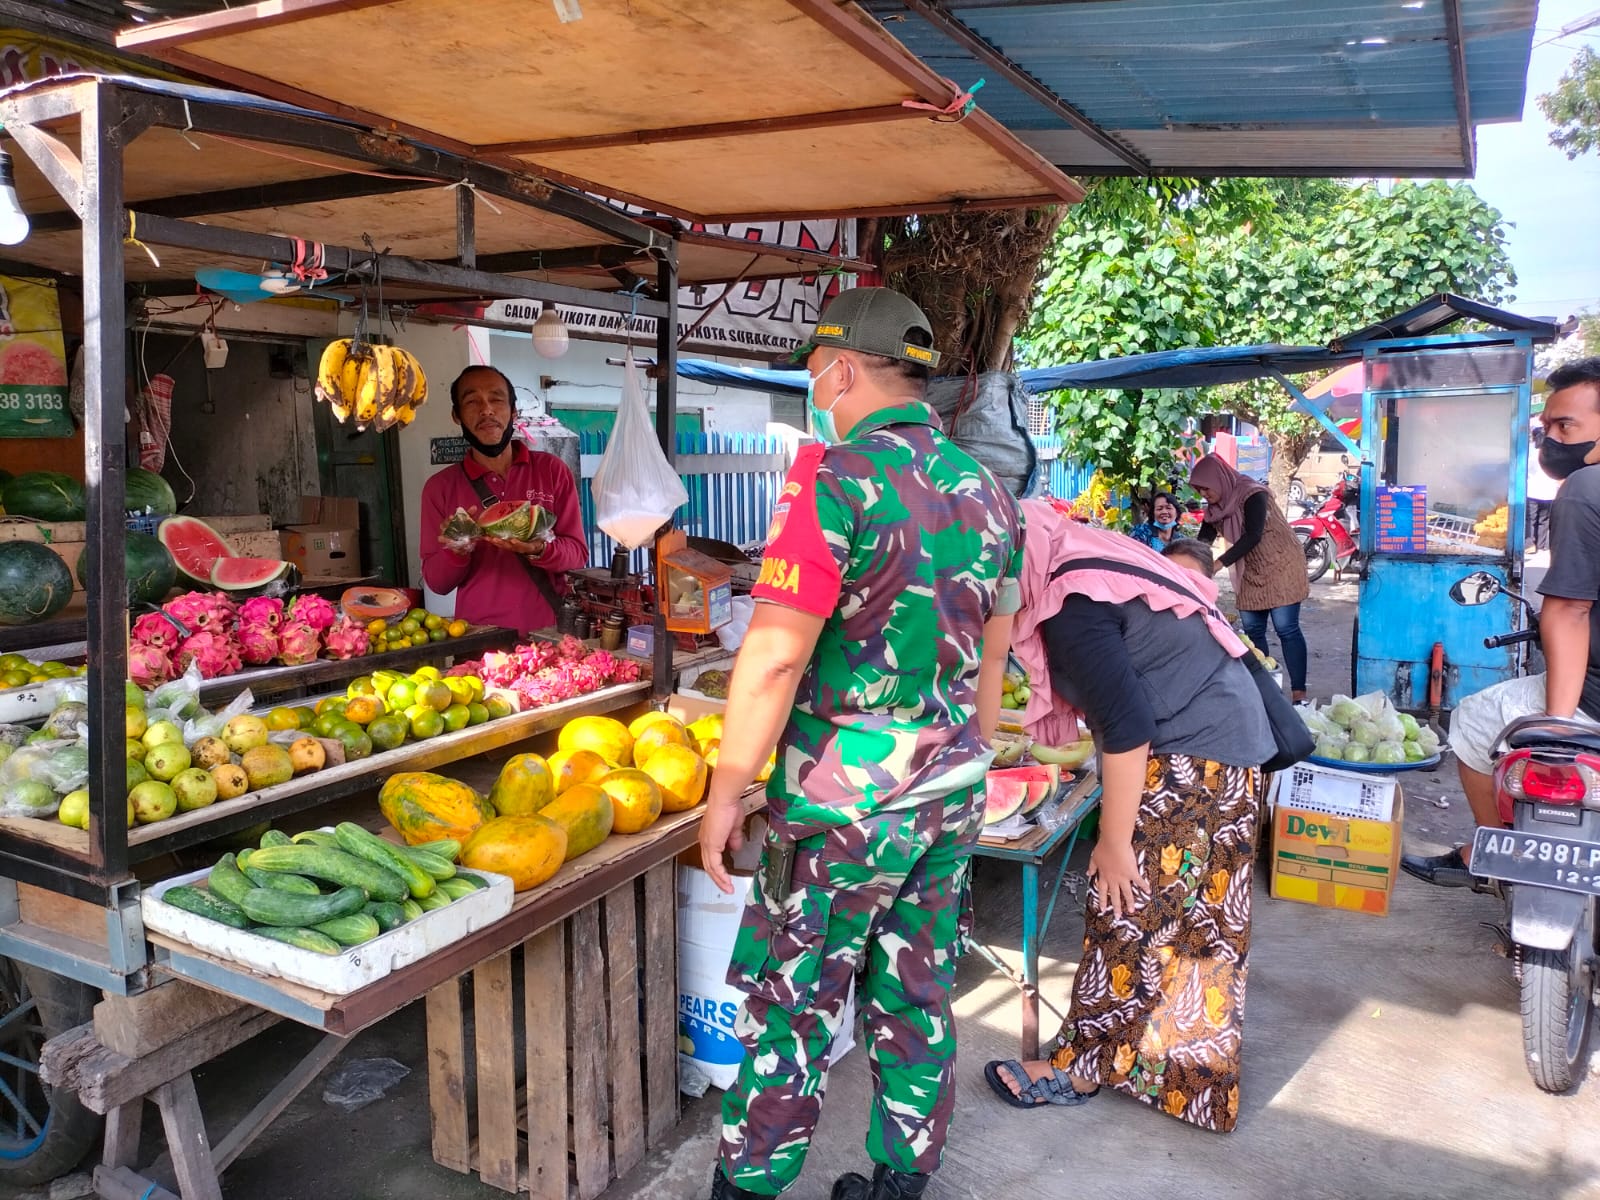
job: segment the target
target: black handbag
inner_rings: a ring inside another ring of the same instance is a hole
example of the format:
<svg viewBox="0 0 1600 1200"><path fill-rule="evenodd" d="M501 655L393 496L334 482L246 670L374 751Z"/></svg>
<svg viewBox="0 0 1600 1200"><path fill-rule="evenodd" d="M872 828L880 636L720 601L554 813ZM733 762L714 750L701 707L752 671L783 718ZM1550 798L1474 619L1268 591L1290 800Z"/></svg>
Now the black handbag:
<svg viewBox="0 0 1600 1200"><path fill-rule="evenodd" d="M1243 659L1259 694L1277 751L1275 755L1261 765L1262 770L1269 773L1279 772L1310 757L1316 743L1314 737L1278 684L1254 653L1246 653ZM1160 587L1179 592L1207 609L1219 620L1224 620L1215 608L1193 592L1154 572L1110 559L1091 558L1069 560L1056 568L1051 577L1073 570L1089 569L1111 571L1134 576Z"/></svg>

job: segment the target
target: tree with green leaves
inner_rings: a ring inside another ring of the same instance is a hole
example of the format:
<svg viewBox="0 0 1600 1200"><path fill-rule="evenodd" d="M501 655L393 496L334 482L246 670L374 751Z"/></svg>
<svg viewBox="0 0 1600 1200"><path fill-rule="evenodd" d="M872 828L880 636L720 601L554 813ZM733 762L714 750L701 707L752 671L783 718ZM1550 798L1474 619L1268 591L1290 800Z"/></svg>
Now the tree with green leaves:
<svg viewBox="0 0 1600 1200"><path fill-rule="evenodd" d="M1566 153L1569 159L1576 159L1582 154L1600 150L1600 56L1586 46L1579 51L1553 91L1538 98L1539 107L1554 127L1550 134L1551 143Z"/></svg>

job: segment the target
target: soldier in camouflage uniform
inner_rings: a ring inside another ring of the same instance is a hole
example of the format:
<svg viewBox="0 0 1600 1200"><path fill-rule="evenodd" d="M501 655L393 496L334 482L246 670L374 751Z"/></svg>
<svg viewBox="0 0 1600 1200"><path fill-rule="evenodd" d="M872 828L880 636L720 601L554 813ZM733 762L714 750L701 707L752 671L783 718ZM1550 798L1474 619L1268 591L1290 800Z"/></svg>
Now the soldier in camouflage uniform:
<svg viewBox="0 0 1600 1200"><path fill-rule="evenodd" d="M876 1088L867 1147L876 1168L871 1181L852 1171L834 1184L833 1200L892 1200L921 1196L941 1157L953 1104L954 1026L948 998L962 941L969 852L981 824L982 795L1021 565L1022 523L1018 506L985 469L945 438L923 396L936 356L927 319L908 299L884 288L848 290L827 308L806 351L813 384L808 403L819 444L801 450L774 513L751 622L731 683L724 737L701 831L705 867L727 892L723 850L738 843L739 801L776 741L781 762L768 787L771 829L733 954L728 979L748 993L736 1026L746 1052L738 1081L725 1097L723 1137L712 1200L776 1196L797 1180L819 1114L831 1050L854 979Z"/></svg>

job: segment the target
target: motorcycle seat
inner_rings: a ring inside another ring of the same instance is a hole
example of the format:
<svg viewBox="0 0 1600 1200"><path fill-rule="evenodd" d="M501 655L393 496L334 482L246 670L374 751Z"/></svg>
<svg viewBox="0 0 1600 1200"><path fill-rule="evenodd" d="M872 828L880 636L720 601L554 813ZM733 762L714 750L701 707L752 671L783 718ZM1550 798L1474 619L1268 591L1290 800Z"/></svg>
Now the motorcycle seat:
<svg viewBox="0 0 1600 1200"><path fill-rule="evenodd" d="M1539 716L1520 719L1509 727L1502 736L1509 749L1535 749L1554 746L1573 746L1591 753L1600 754L1600 726L1559 718Z"/></svg>

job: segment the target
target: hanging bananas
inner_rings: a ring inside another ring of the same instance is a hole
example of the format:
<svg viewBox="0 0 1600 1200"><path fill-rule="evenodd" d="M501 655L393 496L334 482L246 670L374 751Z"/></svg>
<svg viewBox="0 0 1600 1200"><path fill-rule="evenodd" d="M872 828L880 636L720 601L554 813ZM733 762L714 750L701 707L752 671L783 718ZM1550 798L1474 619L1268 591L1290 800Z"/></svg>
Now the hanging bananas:
<svg viewBox="0 0 1600 1200"><path fill-rule="evenodd" d="M328 403L336 419L343 424L354 418L360 430L370 426L382 431L396 425L408 426L427 397L427 383L423 369L414 355L400 347L345 338L330 342L320 358L315 389L319 398Z"/></svg>

